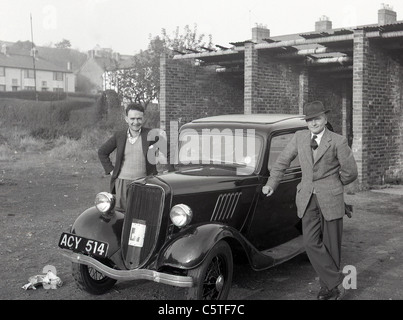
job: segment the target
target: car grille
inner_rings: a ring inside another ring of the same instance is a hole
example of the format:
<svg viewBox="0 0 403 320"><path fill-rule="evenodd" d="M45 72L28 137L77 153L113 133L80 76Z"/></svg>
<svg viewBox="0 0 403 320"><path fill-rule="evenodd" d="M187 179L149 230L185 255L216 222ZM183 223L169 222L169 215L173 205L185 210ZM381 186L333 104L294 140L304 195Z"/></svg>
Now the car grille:
<svg viewBox="0 0 403 320"><path fill-rule="evenodd" d="M147 261L151 254L155 245L159 232L161 217L164 205L164 191L161 187L154 185L149 185L133 184L129 187L128 194L128 205L123 227L122 240L122 253L125 264L128 269L132 269L140 267ZM129 239L133 233L133 223L145 224L145 229L144 240L141 244L129 245Z"/></svg>

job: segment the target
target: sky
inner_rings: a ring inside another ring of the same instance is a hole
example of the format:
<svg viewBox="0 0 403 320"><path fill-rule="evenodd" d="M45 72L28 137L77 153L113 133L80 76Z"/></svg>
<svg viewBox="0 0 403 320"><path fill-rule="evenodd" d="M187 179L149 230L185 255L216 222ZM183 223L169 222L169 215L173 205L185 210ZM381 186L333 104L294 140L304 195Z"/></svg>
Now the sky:
<svg viewBox="0 0 403 320"><path fill-rule="evenodd" d="M270 31L271 36L313 32L315 24L321 16L327 16L332 23L333 28L351 27L376 23L378 19L378 10L382 8L382 0L336 0L332 1L302 0L285 0L279 1L263 0L97 0L0 0L0 40L13 42L31 40L31 15L34 43L38 46L51 45L66 39L70 41L73 48L85 52L98 45L104 48L110 48L115 52L132 55L147 48L150 38L161 34L163 27L171 36L177 27L182 31L186 25L193 27L196 23L199 34L212 35L214 45L230 46L229 42L238 42L251 39L251 29L258 24L266 26ZM398 20L403 20L403 0L389 0L388 4L396 11Z"/></svg>

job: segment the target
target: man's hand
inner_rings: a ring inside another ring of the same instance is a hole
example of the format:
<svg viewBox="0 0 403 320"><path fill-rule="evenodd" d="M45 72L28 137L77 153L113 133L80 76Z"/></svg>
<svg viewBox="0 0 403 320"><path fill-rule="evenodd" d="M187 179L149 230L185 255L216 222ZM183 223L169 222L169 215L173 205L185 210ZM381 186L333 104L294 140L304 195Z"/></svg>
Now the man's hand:
<svg viewBox="0 0 403 320"><path fill-rule="evenodd" d="M267 196L271 196L274 192L273 188L271 186L265 185L264 187L263 185L262 192L262 193L266 195Z"/></svg>

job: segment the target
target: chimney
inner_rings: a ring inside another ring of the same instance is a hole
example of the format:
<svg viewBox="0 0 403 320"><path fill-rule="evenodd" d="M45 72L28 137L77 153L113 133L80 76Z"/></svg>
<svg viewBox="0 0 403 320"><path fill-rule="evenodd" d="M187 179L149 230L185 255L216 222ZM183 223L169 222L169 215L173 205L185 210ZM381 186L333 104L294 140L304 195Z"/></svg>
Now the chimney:
<svg viewBox="0 0 403 320"><path fill-rule="evenodd" d="M113 52L112 54L112 58L117 61L119 62L120 60L120 54L117 52Z"/></svg>
<svg viewBox="0 0 403 320"><path fill-rule="evenodd" d="M268 27L266 26L261 24L257 24L256 27L252 28L252 41L256 43L260 43L265 41L263 40L270 37L270 30L266 28Z"/></svg>
<svg viewBox="0 0 403 320"><path fill-rule="evenodd" d="M37 51L36 47L35 47L31 49L30 52L30 56L37 60L38 60L38 49Z"/></svg>
<svg viewBox="0 0 403 320"><path fill-rule="evenodd" d="M2 44L1 49L1 53L5 55L9 54L8 53L8 48L6 44L4 44L6 43Z"/></svg>
<svg viewBox="0 0 403 320"><path fill-rule="evenodd" d="M315 23L315 30L316 32L320 32L332 30L332 23L327 16L324 15L320 17L318 22L317 20Z"/></svg>
<svg viewBox="0 0 403 320"><path fill-rule="evenodd" d="M95 50L88 50L88 55L87 53L88 58L94 58L95 56Z"/></svg>
<svg viewBox="0 0 403 320"><path fill-rule="evenodd" d="M382 4L383 6L383 8L378 10L378 24L381 25L392 24L396 22L397 20L397 15L395 11L393 11L393 7L387 4Z"/></svg>
<svg viewBox="0 0 403 320"><path fill-rule="evenodd" d="M72 71L72 63L73 62L69 61L67 63L67 69L68 71Z"/></svg>

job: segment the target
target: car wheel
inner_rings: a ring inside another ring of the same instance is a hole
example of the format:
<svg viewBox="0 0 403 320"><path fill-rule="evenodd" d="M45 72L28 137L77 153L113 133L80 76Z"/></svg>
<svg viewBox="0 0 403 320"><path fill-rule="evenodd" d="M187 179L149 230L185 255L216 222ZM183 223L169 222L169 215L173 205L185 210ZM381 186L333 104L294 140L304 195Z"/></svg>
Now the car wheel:
<svg viewBox="0 0 403 320"><path fill-rule="evenodd" d="M108 277L103 274L95 269L86 265L76 263L72 263L72 274L76 282L80 288L92 294L99 295L107 292L113 287L117 280Z"/></svg>
<svg viewBox="0 0 403 320"><path fill-rule="evenodd" d="M233 261L231 249L227 242L223 241L219 241L208 254L201 265L197 268L188 271L188 275L194 279L194 286L188 289L187 298L193 300L223 300L227 299L231 285L233 272Z"/></svg>

